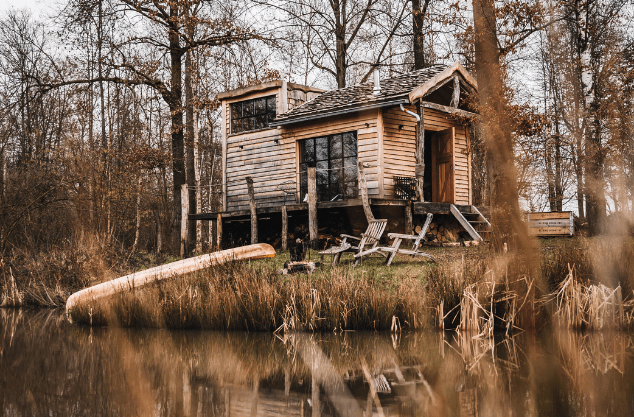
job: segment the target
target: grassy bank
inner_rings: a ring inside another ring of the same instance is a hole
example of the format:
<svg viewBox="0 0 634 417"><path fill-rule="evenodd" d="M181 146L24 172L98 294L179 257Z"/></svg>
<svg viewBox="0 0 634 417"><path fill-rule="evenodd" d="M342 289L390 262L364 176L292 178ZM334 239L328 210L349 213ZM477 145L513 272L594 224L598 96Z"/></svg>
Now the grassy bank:
<svg viewBox="0 0 634 417"><path fill-rule="evenodd" d="M334 268L326 266L312 274L281 275L277 273L287 258L284 254L273 259L246 263L235 263L213 268L179 279L164 281L145 288L120 295L108 301L79 307L71 313L75 321L84 324L232 330L268 331L295 330L321 331L375 329L461 328L484 335L499 329L509 332L536 327L549 323L578 328L630 327L634 313L632 301L634 277L634 246L631 240L598 240L570 239L541 241L533 256L527 257L514 254L495 255L486 248L434 249L433 254L441 261L436 265L400 256L391 268L384 267L381 258L369 259L355 269L350 268L350 258L344 258L343 264Z"/></svg>
<svg viewBox="0 0 634 417"><path fill-rule="evenodd" d="M173 261L173 258L140 252L132 254L113 244L84 239L85 240L69 240L59 245L51 245L45 248L35 249L31 247L19 248L15 247L0 254L0 307L57 307L64 306L68 297L73 293L89 286L140 270Z"/></svg>

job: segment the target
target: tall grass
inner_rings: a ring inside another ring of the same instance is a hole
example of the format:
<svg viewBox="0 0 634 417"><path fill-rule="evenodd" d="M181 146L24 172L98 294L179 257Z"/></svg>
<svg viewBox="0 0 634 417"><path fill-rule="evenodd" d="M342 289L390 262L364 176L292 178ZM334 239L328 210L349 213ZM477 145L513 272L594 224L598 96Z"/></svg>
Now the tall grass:
<svg viewBox="0 0 634 417"><path fill-rule="evenodd" d="M231 263L178 279L161 281L143 289L124 293L108 301L81 305L71 311L72 320L86 324L116 324L127 326L215 329L220 330L276 331L289 330L323 331L373 329L380 330L390 329L395 321L402 327L417 329L427 325L429 313L424 281L414 278L406 279L396 284L374 279L372 275L363 277L353 276L353 270L346 267L335 268L326 274L280 276L273 269L254 267L245 263Z"/></svg>
<svg viewBox="0 0 634 417"><path fill-rule="evenodd" d="M283 332L295 330L316 331L414 329L435 327L468 330L483 338L501 330L509 334L519 330L536 328L550 322L565 327L585 329L622 328L634 326L634 243L630 240L576 239L543 241L538 256L527 257L516 253L496 254L486 248L475 248L460 259L430 267L421 265L416 273L396 273L390 277L391 269L368 262L362 268L352 269L345 265L321 270L313 274L280 275L276 274L278 260L227 264L186 276L159 282L143 289L128 292L103 302L80 305L70 313L78 323L131 326Z"/></svg>

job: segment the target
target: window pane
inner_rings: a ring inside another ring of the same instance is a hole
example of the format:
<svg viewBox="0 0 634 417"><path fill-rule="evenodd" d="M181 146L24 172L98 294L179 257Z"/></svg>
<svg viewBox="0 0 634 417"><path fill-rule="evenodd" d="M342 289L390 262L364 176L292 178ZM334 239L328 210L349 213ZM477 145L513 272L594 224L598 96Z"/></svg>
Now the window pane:
<svg viewBox="0 0 634 417"><path fill-rule="evenodd" d="M243 116L252 116L254 113L254 102L250 100L242 103L243 105Z"/></svg>
<svg viewBox="0 0 634 417"><path fill-rule="evenodd" d="M254 129L254 121L252 117L248 117L250 118L245 118L241 121L243 121L243 127L242 125L243 131L249 131Z"/></svg>
<svg viewBox="0 0 634 417"><path fill-rule="evenodd" d="M327 161L322 161L324 162L317 162L316 165L317 170L316 174L317 178L317 185L324 185L328 183L328 165Z"/></svg>
<svg viewBox="0 0 634 417"><path fill-rule="evenodd" d="M344 184L344 188L343 193L345 197L345 198L350 199L357 198L358 192L358 184L355 182L347 182L345 183Z"/></svg>
<svg viewBox="0 0 634 417"><path fill-rule="evenodd" d="M345 180L350 181L353 179L353 176L355 180L357 176L358 167L357 169L357 159L356 157L353 157L349 158L345 158L344 161L343 165L345 168L345 174L347 179Z"/></svg>
<svg viewBox="0 0 634 417"><path fill-rule="evenodd" d="M352 169L353 168L345 168L344 170L343 177L343 181L348 182L353 182L357 183L358 181L357 171Z"/></svg>
<svg viewBox="0 0 634 417"><path fill-rule="evenodd" d="M338 183L332 183L330 184L329 195L329 200L333 200L340 194L342 194L340 184ZM340 195L335 201L343 199L343 195Z"/></svg>
<svg viewBox="0 0 634 417"><path fill-rule="evenodd" d="M330 141L330 158L332 159L341 158L342 156L342 142L341 135L333 135Z"/></svg>
<svg viewBox="0 0 634 417"><path fill-rule="evenodd" d="M328 188L327 186L317 187L317 193L318 201L325 201L329 200L328 193Z"/></svg>
<svg viewBox="0 0 634 417"><path fill-rule="evenodd" d="M356 134L353 132L343 134L343 148L344 157L351 157L357 155L357 143Z"/></svg>
<svg viewBox="0 0 634 417"><path fill-rule="evenodd" d="M275 117L276 113L276 98L274 95L273 97L269 97L267 100L267 113L268 113L274 116L270 119L270 120Z"/></svg>
<svg viewBox="0 0 634 417"><path fill-rule="evenodd" d="M242 116L242 103L235 103L231 104L231 116L232 120L234 119L241 118Z"/></svg>
<svg viewBox="0 0 634 417"><path fill-rule="evenodd" d="M234 133L238 133L242 131L242 120L240 119L233 119L232 121L231 128L231 132Z"/></svg>
<svg viewBox="0 0 634 417"><path fill-rule="evenodd" d="M304 141L303 142L303 147L302 151L303 155L303 159L301 159L305 162L310 162L314 163L315 161L315 150L314 148L315 144L315 140L313 139L308 139Z"/></svg>
<svg viewBox="0 0 634 417"><path fill-rule="evenodd" d="M337 185L341 182L342 178L342 170L340 169L332 169L329 171L330 177L330 182L331 186L337 184Z"/></svg>
<svg viewBox="0 0 634 417"><path fill-rule="evenodd" d="M255 119L254 129L262 129L266 127L267 126L266 119L266 115L262 114L263 115L259 115L255 116L254 121Z"/></svg>
<svg viewBox="0 0 634 417"><path fill-rule="evenodd" d="M259 99L255 100L254 104L255 108L255 114L265 114L266 112L266 98L261 98L263 99Z"/></svg>
<svg viewBox="0 0 634 417"><path fill-rule="evenodd" d="M323 161L328 159L328 138L326 137L316 138L316 160L319 161Z"/></svg>

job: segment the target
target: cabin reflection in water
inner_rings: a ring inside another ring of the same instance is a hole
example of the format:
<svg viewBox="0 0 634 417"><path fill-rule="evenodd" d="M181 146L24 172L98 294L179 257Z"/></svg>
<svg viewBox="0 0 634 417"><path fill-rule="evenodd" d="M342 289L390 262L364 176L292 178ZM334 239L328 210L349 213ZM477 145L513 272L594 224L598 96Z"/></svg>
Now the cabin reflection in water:
<svg viewBox="0 0 634 417"><path fill-rule="evenodd" d="M395 334L372 332L351 332L340 334L296 334L280 337L266 333L175 331L145 329L89 328L72 325L59 313L0 309L0 415L173 416L493 416L501 415L614 416L634 416L633 342L631 334L621 333L550 331L537 334L526 332L512 338L478 339L469 334L426 332Z"/></svg>

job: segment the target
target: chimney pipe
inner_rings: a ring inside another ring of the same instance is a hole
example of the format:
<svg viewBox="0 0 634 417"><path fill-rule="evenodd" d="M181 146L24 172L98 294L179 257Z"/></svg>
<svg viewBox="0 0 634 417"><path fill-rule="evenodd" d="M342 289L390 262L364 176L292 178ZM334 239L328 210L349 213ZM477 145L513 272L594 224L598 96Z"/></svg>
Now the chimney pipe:
<svg viewBox="0 0 634 417"><path fill-rule="evenodd" d="M374 71L374 82L373 95L377 95L381 93L380 78L379 67L377 66Z"/></svg>

